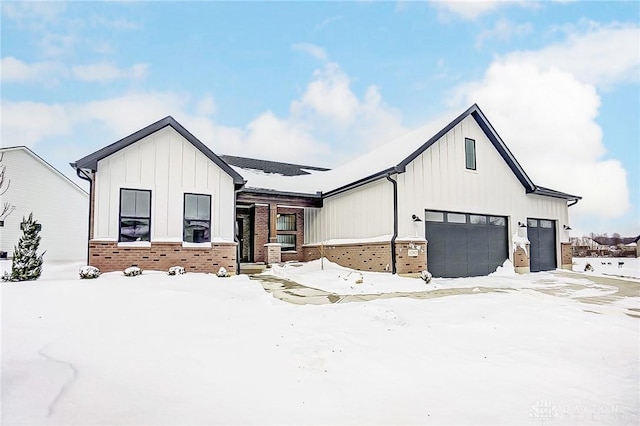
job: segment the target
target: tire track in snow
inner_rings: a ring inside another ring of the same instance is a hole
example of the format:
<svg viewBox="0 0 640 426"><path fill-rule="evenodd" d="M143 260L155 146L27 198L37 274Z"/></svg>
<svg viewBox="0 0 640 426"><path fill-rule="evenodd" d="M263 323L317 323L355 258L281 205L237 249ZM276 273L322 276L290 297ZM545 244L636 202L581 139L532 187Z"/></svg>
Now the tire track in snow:
<svg viewBox="0 0 640 426"><path fill-rule="evenodd" d="M67 367L71 370L71 377L61 388L51 403L49 404L47 417L49 417L53 414L55 406L67 391L72 384L76 381L78 375L78 371L73 364L65 361L59 360L53 357L45 352L46 347L52 343L50 343L39 349L37 353L48 361L55 363L60 364Z"/></svg>

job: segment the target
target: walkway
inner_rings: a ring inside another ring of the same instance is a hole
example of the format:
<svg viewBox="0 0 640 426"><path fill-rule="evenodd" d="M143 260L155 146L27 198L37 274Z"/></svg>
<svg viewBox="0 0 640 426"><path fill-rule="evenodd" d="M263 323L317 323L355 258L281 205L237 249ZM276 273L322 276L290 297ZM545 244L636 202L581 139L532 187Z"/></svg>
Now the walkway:
<svg viewBox="0 0 640 426"><path fill-rule="evenodd" d="M427 299L466 294L474 294L494 292L505 292L514 291L510 289L482 287L441 289L417 292L398 292L379 294L355 295L340 295L313 288L307 287L292 281L270 275L259 274L261 275L249 275L250 279L260 282L264 289L275 297L286 302L301 305L309 304L314 305L356 302L364 302L373 300L406 297L416 299ZM627 280L609 277L589 275L567 271L556 270L552 272L555 276L576 279L586 279L597 285L616 287L617 291L613 294L602 296L573 297L577 301L599 305L606 305L627 297L640 297L640 280ZM569 297L575 292L589 287L567 282L561 287L553 285L543 289L539 288L529 290L560 297ZM625 308L625 314L640 319L640 306ZM557 280L552 282L557 284Z"/></svg>

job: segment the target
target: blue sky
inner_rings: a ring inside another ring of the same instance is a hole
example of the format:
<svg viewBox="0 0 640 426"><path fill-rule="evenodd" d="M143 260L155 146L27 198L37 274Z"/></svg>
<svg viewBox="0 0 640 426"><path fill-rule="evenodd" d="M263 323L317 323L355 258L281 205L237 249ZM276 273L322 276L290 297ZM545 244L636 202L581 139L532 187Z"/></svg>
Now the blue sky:
<svg viewBox="0 0 640 426"><path fill-rule="evenodd" d="M68 163L119 139L167 115L173 116L216 152L335 167L401 134L477 103L536 183L585 197L570 213L574 233L603 232L636 235L640 232L640 147L640 6L638 2L495 2L98 2L1 2L2 9L1 79L2 146L27 145L61 171L73 175Z"/></svg>

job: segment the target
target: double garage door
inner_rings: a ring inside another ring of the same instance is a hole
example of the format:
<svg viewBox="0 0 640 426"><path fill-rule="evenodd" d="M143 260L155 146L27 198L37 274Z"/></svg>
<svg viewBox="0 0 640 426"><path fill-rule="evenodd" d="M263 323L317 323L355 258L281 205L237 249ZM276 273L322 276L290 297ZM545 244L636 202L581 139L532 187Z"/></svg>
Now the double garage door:
<svg viewBox="0 0 640 426"><path fill-rule="evenodd" d="M434 277L462 277L487 275L492 272L508 258L508 243L507 218L501 216L481 215L469 213L462 213L435 211L425 211L425 221L427 245L427 258L428 268Z"/></svg>
<svg viewBox="0 0 640 426"><path fill-rule="evenodd" d="M507 217L487 215L426 210L425 215L425 223L427 244L427 258L428 268L434 277L446 277L450 278L488 275L493 272L509 258ZM554 221L543 219L527 219L527 236L530 242L530 270L534 272L556 269L556 234Z"/></svg>

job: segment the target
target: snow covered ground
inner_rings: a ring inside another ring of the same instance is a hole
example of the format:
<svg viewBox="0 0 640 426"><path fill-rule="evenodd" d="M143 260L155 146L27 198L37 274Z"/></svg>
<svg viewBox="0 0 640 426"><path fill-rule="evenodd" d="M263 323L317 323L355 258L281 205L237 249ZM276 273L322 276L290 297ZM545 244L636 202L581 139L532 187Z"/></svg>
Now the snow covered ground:
<svg viewBox="0 0 640 426"><path fill-rule="evenodd" d="M595 274L613 276L625 277L640 278L640 258L617 258L602 257L598 258L573 258L573 270L583 272L586 264L589 263L593 268L593 272L587 272L587 274ZM624 264L619 265L620 261Z"/></svg>
<svg viewBox="0 0 640 426"><path fill-rule="evenodd" d="M435 280L431 286L499 288L494 292L482 292L429 299L401 297L368 302L318 305L294 305L273 298L258 283L243 276L225 278L193 273L177 276L147 270L140 276L127 278L120 273L108 273L95 280L78 280L77 265L45 264L43 277L36 282L0 283L2 314L2 424L413 424L638 424L640 420L639 319L628 315L630 307L640 311L640 297L625 297L605 305L585 303L585 299L545 294L542 290L564 288L590 295L611 294L613 290L589 285L587 280L550 274L510 275L451 280ZM390 274L364 275L364 283L376 279L381 283L372 290L387 291ZM309 264L309 279L319 279ZM415 280L420 288L428 287L421 281Z"/></svg>

